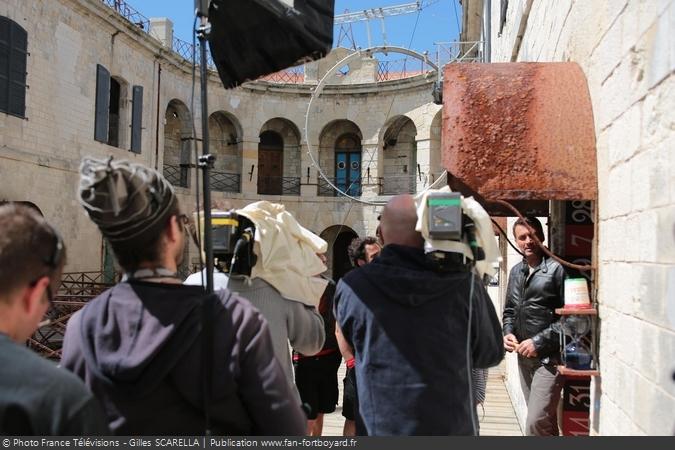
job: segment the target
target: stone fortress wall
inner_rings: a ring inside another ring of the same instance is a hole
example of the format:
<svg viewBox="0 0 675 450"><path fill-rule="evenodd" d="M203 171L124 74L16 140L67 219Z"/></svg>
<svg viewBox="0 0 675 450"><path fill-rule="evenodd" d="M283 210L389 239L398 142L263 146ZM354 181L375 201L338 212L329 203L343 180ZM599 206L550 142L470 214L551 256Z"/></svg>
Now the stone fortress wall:
<svg viewBox="0 0 675 450"><path fill-rule="evenodd" d="M148 27L140 27L100 0L10 0L0 3L0 14L22 27L27 33L26 117L0 114L0 200L31 201L62 231L70 254L67 271L100 270L107 257L102 238L76 202L79 163L83 156L126 158L159 169L174 185L185 211L195 210L196 170L179 167L194 157L192 132L194 120L197 142L201 141L201 126L198 69L193 99L191 63L171 50L172 26L166 19L151 19ZM311 114L310 128L305 131L305 116L313 85L330 67L348 53L341 48L323 61L306 66L306 82L294 84L257 81L226 91L214 70L209 75L209 135L211 151L216 156L213 200L236 208L260 199L283 203L305 227L323 235L331 244L343 230L361 235L374 233L379 208L339 197L320 179L307 154L306 138L310 141L324 171L335 183L336 151L360 152L360 198L385 202L389 194L420 191L440 174L440 107L432 103L431 91L434 76L421 75L393 81L375 82L376 61L366 57L356 61L323 92ZM95 140L98 77L110 75L110 113L115 123L109 126L107 143ZM131 152L133 99L142 104L140 152ZM194 262L197 252L191 247L190 258ZM140 85L143 97L133 97ZM274 150L281 152L280 162L275 160Z"/></svg>

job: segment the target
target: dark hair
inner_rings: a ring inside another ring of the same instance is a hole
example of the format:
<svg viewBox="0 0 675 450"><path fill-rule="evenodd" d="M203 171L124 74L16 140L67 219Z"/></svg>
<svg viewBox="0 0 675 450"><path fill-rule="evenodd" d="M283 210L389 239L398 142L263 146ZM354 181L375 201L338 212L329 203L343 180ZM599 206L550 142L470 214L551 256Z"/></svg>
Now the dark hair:
<svg viewBox="0 0 675 450"><path fill-rule="evenodd" d="M59 278L65 262L65 247L57 231L41 216L33 208L15 203L8 203L0 206L0 289L4 294L31 283L44 276L49 276L52 283Z"/></svg>
<svg viewBox="0 0 675 450"><path fill-rule="evenodd" d="M125 271L132 272L138 269L141 263L153 263L157 262L162 258L164 249L161 245L161 239L168 224L172 217L180 215L180 209L177 202L174 202L170 209L166 219L161 224L161 228L150 234L145 233L141 240L135 239L129 241L115 242L109 242L118 263ZM182 222L179 221L179 225L182 229Z"/></svg>
<svg viewBox="0 0 675 450"><path fill-rule="evenodd" d="M366 251L365 249L366 245L380 245L378 239L372 236L368 236L362 239L357 237L352 240L348 248L348 254L352 263L353 267L358 267L357 260L366 260Z"/></svg>
<svg viewBox="0 0 675 450"><path fill-rule="evenodd" d="M543 241L545 237L543 231L543 227L539 219L533 216L526 216L524 220L520 218L517 219L513 226L512 231L515 237L515 228L519 225L524 226L528 225L534 229L536 233L538 238Z"/></svg>

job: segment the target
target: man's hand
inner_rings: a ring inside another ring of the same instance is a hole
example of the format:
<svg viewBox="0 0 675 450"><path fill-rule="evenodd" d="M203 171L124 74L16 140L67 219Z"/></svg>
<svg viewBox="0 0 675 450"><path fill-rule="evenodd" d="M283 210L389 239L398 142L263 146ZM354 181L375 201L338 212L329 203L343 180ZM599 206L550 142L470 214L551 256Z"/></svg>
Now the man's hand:
<svg viewBox="0 0 675 450"><path fill-rule="evenodd" d="M525 357L529 358L533 358L537 356L537 353L532 339L527 339L519 344L516 349L519 354Z"/></svg>
<svg viewBox="0 0 675 450"><path fill-rule="evenodd" d="M505 350L511 352L517 349L518 345L518 341L514 334L508 334L504 336L503 341Z"/></svg>

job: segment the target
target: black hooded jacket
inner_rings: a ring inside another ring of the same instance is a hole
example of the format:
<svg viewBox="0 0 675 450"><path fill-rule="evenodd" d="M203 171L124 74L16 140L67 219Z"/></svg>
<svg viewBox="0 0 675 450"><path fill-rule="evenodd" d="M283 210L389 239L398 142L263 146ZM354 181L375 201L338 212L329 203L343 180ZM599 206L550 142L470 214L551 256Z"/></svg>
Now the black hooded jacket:
<svg viewBox="0 0 675 450"><path fill-rule="evenodd" d="M133 281L121 283L103 293L70 319L64 339L62 365L82 378L102 403L114 433L120 435L198 435L204 432L203 384L204 376L202 326L202 309L204 292L201 287ZM213 326L212 365L212 393L210 406L213 434L240 435L300 435L304 433L304 416L279 364L274 355L267 322L248 301L225 290L217 292L217 300L211 302Z"/></svg>
<svg viewBox="0 0 675 450"><path fill-rule="evenodd" d="M475 275L466 271L443 273L433 269L421 249L389 244L372 263L351 271L338 284L336 296L336 316L344 335L355 350L357 383L360 413L368 435L469 435L473 433L471 415L476 413L470 401L467 365L467 339L469 308L471 298L470 360L475 368L485 368L499 364L504 353L499 323L493 306L484 287Z"/></svg>

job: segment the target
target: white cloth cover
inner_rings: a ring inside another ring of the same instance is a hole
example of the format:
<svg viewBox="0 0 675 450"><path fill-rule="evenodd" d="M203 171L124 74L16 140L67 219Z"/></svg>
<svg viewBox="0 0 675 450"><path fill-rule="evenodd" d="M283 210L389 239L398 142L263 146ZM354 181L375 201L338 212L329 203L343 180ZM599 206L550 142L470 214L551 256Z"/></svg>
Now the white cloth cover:
<svg viewBox="0 0 675 450"><path fill-rule="evenodd" d="M283 297L312 306L317 306L327 284L327 280L316 276L328 270L316 253L326 253L327 243L318 236L301 226L293 216L285 210L285 206L265 201L259 201L235 211L255 223L254 252L258 258L251 274L251 279L260 278L266 281L280 292Z"/></svg>
<svg viewBox="0 0 675 450"><path fill-rule="evenodd" d="M183 284L188 285L196 285L206 287L206 268L201 271L194 273L188 276L185 280ZM214 290L219 290L226 289L229 281L228 275L215 269L214 268L213 274Z"/></svg>
<svg viewBox="0 0 675 450"><path fill-rule="evenodd" d="M466 198L461 196L461 205L463 212L474 221L476 228L476 239L478 244L485 251L485 259L476 263L475 267L481 277L486 274L493 277L497 270L494 266L501 260L498 244L495 237L490 217L481 205L471 197ZM427 197L430 192L451 192L450 187L446 186L440 189L428 190L415 196L418 218L415 229L421 233L425 241L425 251L430 252L435 250L462 253L468 258L473 259L471 248L466 241L461 242L446 240L434 240L429 237L428 224L426 219Z"/></svg>

